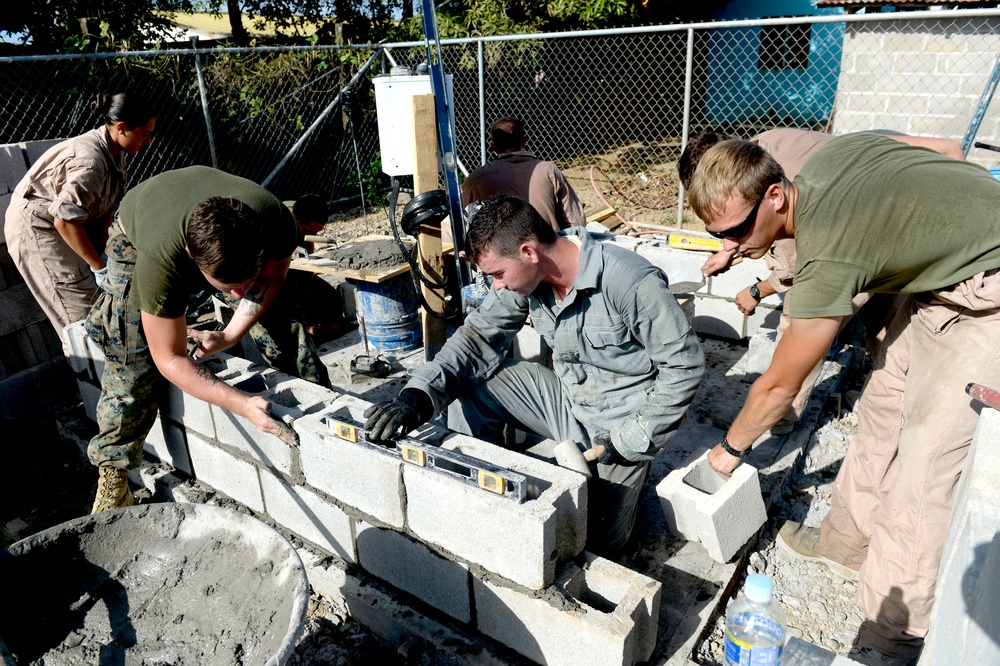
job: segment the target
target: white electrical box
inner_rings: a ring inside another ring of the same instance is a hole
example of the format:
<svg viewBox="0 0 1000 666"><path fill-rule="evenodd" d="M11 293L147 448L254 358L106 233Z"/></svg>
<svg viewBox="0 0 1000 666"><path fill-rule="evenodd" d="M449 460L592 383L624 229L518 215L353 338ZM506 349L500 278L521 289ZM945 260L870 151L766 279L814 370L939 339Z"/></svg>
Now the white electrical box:
<svg viewBox="0 0 1000 666"><path fill-rule="evenodd" d="M375 94L382 167L383 172L391 176L412 175L414 171L415 146L413 142L414 126L409 98L416 96L432 94L430 75L391 74L373 78ZM452 75L446 75L446 86L449 102L449 108L454 109Z"/></svg>

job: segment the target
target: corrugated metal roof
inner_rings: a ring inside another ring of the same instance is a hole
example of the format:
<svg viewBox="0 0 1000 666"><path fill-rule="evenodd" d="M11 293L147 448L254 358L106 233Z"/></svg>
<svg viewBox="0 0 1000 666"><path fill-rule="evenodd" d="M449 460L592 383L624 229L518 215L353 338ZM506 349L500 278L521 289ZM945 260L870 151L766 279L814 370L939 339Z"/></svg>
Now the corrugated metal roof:
<svg viewBox="0 0 1000 666"><path fill-rule="evenodd" d="M195 34L204 39L218 39L231 36L232 31L228 15L203 12L186 13L182 12L157 12L157 13L189 34ZM244 27L250 35L263 36L274 36L278 33L273 21L267 21L258 28L256 22L245 14L241 18ZM296 29L296 34L306 37L316 32L317 25L308 23Z"/></svg>

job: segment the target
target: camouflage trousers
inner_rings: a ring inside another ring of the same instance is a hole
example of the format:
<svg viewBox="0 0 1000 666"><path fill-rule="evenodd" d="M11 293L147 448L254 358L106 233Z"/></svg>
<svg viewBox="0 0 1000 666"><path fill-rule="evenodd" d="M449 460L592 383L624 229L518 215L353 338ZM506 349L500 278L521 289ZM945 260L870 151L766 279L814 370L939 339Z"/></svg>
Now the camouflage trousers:
<svg viewBox="0 0 1000 666"><path fill-rule="evenodd" d="M135 248L124 234L117 221L111 227L106 250L108 272L97 299L86 319L85 326L88 335L103 351L105 362L101 380L101 394L97 406L98 433L88 444L88 457L93 464L131 469L139 466L142 458L142 445L156 418L159 398L165 381L153 362L142 328L140 310L129 298L136 254Z"/></svg>
<svg viewBox="0 0 1000 666"><path fill-rule="evenodd" d="M290 285L287 281L285 286L272 304L248 333L267 364L279 371L331 388L328 370L321 361L313 340L298 309ZM235 311L239 304L239 299L229 294L215 294L217 298Z"/></svg>

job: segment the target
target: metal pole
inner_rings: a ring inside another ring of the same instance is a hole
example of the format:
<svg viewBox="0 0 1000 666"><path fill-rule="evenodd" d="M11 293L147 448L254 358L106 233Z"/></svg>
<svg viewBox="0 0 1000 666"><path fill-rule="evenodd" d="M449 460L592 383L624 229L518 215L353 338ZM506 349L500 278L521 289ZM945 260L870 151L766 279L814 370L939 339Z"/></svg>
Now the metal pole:
<svg viewBox="0 0 1000 666"><path fill-rule="evenodd" d="M682 134L682 151L686 147L689 135L690 123L690 115L693 79L694 28L687 28L688 35L686 61L685 88ZM678 230L682 229L685 191L683 185L679 185L676 227Z"/></svg>
<svg viewBox="0 0 1000 666"><path fill-rule="evenodd" d="M201 102L207 133L212 164L213 168L218 168L218 162L215 148L210 116L208 105L207 93L198 48L198 35L191 35L190 39L193 49Z"/></svg>
<svg viewBox="0 0 1000 666"><path fill-rule="evenodd" d="M331 112L340 105L343 93L350 90L367 71L380 55L381 49L375 51L362 67L309 127L262 182L262 186L266 187L270 182L304 143L307 139Z"/></svg>
<svg viewBox="0 0 1000 666"><path fill-rule="evenodd" d="M481 153L481 160L480 165L485 165L487 160L486 149L486 139L485 134L486 130L485 119L485 101L484 78L484 44L481 40L477 42L478 48L478 64L479 86L480 135Z"/></svg>

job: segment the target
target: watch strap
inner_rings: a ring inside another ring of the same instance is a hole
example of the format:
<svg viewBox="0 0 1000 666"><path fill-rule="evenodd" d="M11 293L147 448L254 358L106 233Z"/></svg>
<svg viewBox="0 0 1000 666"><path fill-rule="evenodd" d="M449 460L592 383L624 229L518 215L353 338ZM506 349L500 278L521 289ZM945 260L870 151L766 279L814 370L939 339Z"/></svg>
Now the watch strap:
<svg viewBox="0 0 1000 666"><path fill-rule="evenodd" d="M759 289L759 283L756 283L749 288L749 293L758 303L761 299L761 295Z"/></svg>
<svg viewBox="0 0 1000 666"><path fill-rule="evenodd" d="M743 458L749 455L751 449L747 449L742 451L739 451L731 447L727 440L727 437L724 436L720 443L720 444L724 451L733 456L739 458Z"/></svg>

